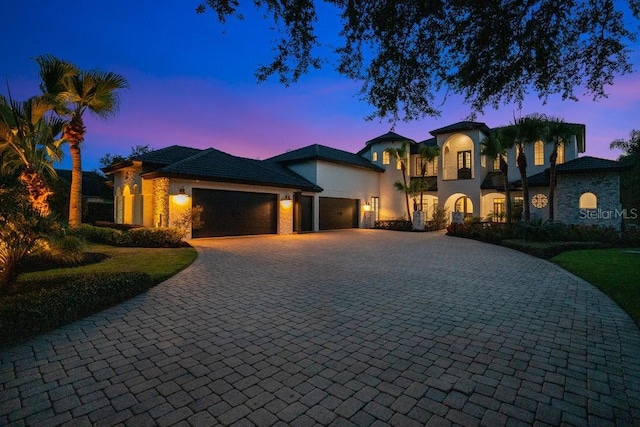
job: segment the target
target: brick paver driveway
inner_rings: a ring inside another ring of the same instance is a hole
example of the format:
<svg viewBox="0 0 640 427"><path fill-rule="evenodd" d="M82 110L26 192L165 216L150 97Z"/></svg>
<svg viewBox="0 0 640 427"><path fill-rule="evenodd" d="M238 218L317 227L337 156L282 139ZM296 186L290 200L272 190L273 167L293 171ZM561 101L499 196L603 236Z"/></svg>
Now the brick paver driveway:
<svg viewBox="0 0 640 427"><path fill-rule="evenodd" d="M490 425L545 424L640 425L640 332L627 315L598 290L551 264L508 249L431 233L401 233L367 230L300 235L200 240L195 242L201 255L193 266L145 294L116 307L1 353L0 382L0 425L10 424L137 425L272 425L371 425Z"/></svg>

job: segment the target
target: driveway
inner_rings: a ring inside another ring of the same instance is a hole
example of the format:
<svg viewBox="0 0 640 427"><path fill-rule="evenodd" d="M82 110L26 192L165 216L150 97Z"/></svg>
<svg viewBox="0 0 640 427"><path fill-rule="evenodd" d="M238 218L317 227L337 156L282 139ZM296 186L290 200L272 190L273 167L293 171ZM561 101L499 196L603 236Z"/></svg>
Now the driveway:
<svg viewBox="0 0 640 427"><path fill-rule="evenodd" d="M372 230L354 230L301 235L208 239L194 241L200 256L192 266L146 293L116 307L0 353L0 425L114 425L308 425L503 425L558 424L591 425L640 425L640 331L621 309L594 287L547 262L509 249L432 233L402 233Z"/></svg>

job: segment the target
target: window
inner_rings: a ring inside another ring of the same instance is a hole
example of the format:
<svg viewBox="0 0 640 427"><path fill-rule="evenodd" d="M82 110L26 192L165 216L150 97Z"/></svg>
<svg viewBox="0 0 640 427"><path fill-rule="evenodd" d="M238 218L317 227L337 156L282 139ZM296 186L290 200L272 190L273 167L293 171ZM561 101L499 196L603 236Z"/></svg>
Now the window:
<svg viewBox="0 0 640 427"><path fill-rule="evenodd" d="M556 164L561 164L565 162L565 150L564 143L560 143L557 148L557 157Z"/></svg>
<svg viewBox="0 0 640 427"><path fill-rule="evenodd" d="M373 213L374 219L374 221L379 221L379 197L371 197L371 208Z"/></svg>
<svg viewBox="0 0 640 427"><path fill-rule="evenodd" d="M458 170L458 175L457 179L472 179L471 166L471 150L461 151L457 152Z"/></svg>
<svg viewBox="0 0 640 427"><path fill-rule="evenodd" d="M495 158L493 164L493 170L496 171L500 170L500 160L502 156L499 156Z"/></svg>
<svg viewBox="0 0 640 427"><path fill-rule="evenodd" d="M378 161L378 154L375 150L372 154L372 161L374 162Z"/></svg>
<svg viewBox="0 0 640 427"><path fill-rule="evenodd" d="M390 164L390 154L388 151L384 151L383 154L383 158L382 160L383 164L387 165Z"/></svg>
<svg viewBox="0 0 640 427"><path fill-rule="evenodd" d="M415 175L422 175L422 173L423 159L420 157L416 157L415 167L416 167L415 171Z"/></svg>
<svg viewBox="0 0 640 427"><path fill-rule="evenodd" d="M579 208L582 209L597 209L597 197L594 193L588 192L581 194L579 201Z"/></svg>
<svg viewBox="0 0 640 427"><path fill-rule="evenodd" d="M544 143L541 141L537 141L534 145L534 164L537 165L543 165L544 163Z"/></svg>
<svg viewBox="0 0 640 427"><path fill-rule="evenodd" d="M432 168L432 175L435 176L438 174L438 159L437 157L431 162Z"/></svg>
<svg viewBox="0 0 640 427"><path fill-rule="evenodd" d="M396 162L396 168L397 170L401 170L402 168L402 162L399 158Z"/></svg>
<svg viewBox="0 0 640 427"><path fill-rule="evenodd" d="M481 167L486 168L486 158L487 156L482 155L480 156L481 162Z"/></svg>
<svg viewBox="0 0 640 427"><path fill-rule="evenodd" d="M438 212L439 207L438 198L434 198L433 201L432 219L435 220L436 220L436 216Z"/></svg>
<svg viewBox="0 0 640 427"><path fill-rule="evenodd" d="M506 218L505 199L503 198L493 198L493 207L492 220L495 222L505 222Z"/></svg>

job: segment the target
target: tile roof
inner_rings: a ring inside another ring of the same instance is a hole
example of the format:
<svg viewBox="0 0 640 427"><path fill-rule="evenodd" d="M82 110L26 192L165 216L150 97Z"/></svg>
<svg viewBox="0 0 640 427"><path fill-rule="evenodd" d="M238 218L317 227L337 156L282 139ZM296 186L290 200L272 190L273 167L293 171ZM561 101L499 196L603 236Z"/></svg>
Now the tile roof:
<svg viewBox="0 0 640 427"><path fill-rule="evenodd" d="M437 191L437 177L435 176L425 176L424 178L428 186L426 191ZM411 177L410 180L412 181L421 179L421 177Z"/></svg>
<svg viewBox="0 0 640 427"><path fill-rule="evenodd" d="M481 189L493 189L497 191L504 191L504 179L502 173L499 171L489 171L481 184ZM509 182L509 190L515 190L520 187L514 183L516 182Z"/></svg>
<svg viewBox="0 0 640 427"><path fill-rule="evenodd" d="M406 141L413 145L415 141L411 139L398 134L391 131L387 133L382 135L381 135L366 142L365 145L368 146L372 144L388 142L399 142Z"/></svg>
<svg viewBox="0 0 640 427"><path fill-rule="evenodd" d="M419 152L419 148L421 145L432 146L434 147L437 146L437 141L435 137L433 138L427 139L418 143L411 145L410 150L412 155L413 154L418 154Z"/></svg>
<svg viewBox="0 0 640 427"><path fill-rule="evenodd" d="M146 178L161 177L159 176L222 182L231 182L255 185L294 188L309 191L321 192L321 188L282 166L262 161L233 156L213 148L209 148L175 163L165 166L154 171L145 173L141 176Z"/></svg>
<svg viewBox="0 0 640 427"><path fill-rule="evenodd" d="M302 162L310 160L325 160L325 161L378 171L384 171L384 169L374 164L360 155L333 148L318 144L314 144L291 151L266 159L265 162L275 162L283 165Z"/></svg>
<svg viewBox="0 0 640 427"><path fill-rule="evenodd" d="M604 171L619 171L626 167L619 162L611 160L587 156L583 156L556 166L557 173L562 173Z"/></svg>
<svg viewBox="0 0 640 427"><path fill-rule="evenodd" d="M203 151L200 149L176 145L171 146L149 152L132 159L150 163L168 165L185 159Z"/></svg>
<svg viewBox="0 0 640 427"><path fill-rule="evenodd" d="M451 133L461 131L473 130L478 129L489 134L490 130L486 124L481 122L465 121L461 121L454 124L437 129L430 132L434 137L440 134Z"/></svg>
<svg viewBox="0 0 640 427"><path fill-rule="evenodd" d="M112 199L113 197L113 189L108 185L109 179L94 172L82 171L82 195L85 197L90 197ZM71 179L72 171L65 169L55 169L58 177L70 183L71 183Z"/></svg>

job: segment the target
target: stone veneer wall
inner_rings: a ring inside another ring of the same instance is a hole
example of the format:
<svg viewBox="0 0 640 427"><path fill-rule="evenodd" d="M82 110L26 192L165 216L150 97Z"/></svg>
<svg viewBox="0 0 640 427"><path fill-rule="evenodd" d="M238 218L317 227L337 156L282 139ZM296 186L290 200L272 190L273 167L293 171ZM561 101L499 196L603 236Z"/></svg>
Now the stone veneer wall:
<svg viewBox="0 0 640 427"><path fill-rule="evenodd" d="M153 181L154 185L153 204L153 226L168 227L169 221L169 178L158 178Z"/></svg>
<svg viewBox="0 0 640 427"><path fill-rule="evenodd" d="M556 196L556 219L571 224L609 226L620 230L621 224L621 217L615 213L621 211L619 172L597 172L594 173L559 174L557 179ZM580 196L589 191L597 196L597 210L580 210L579 205Z"/></svg>

